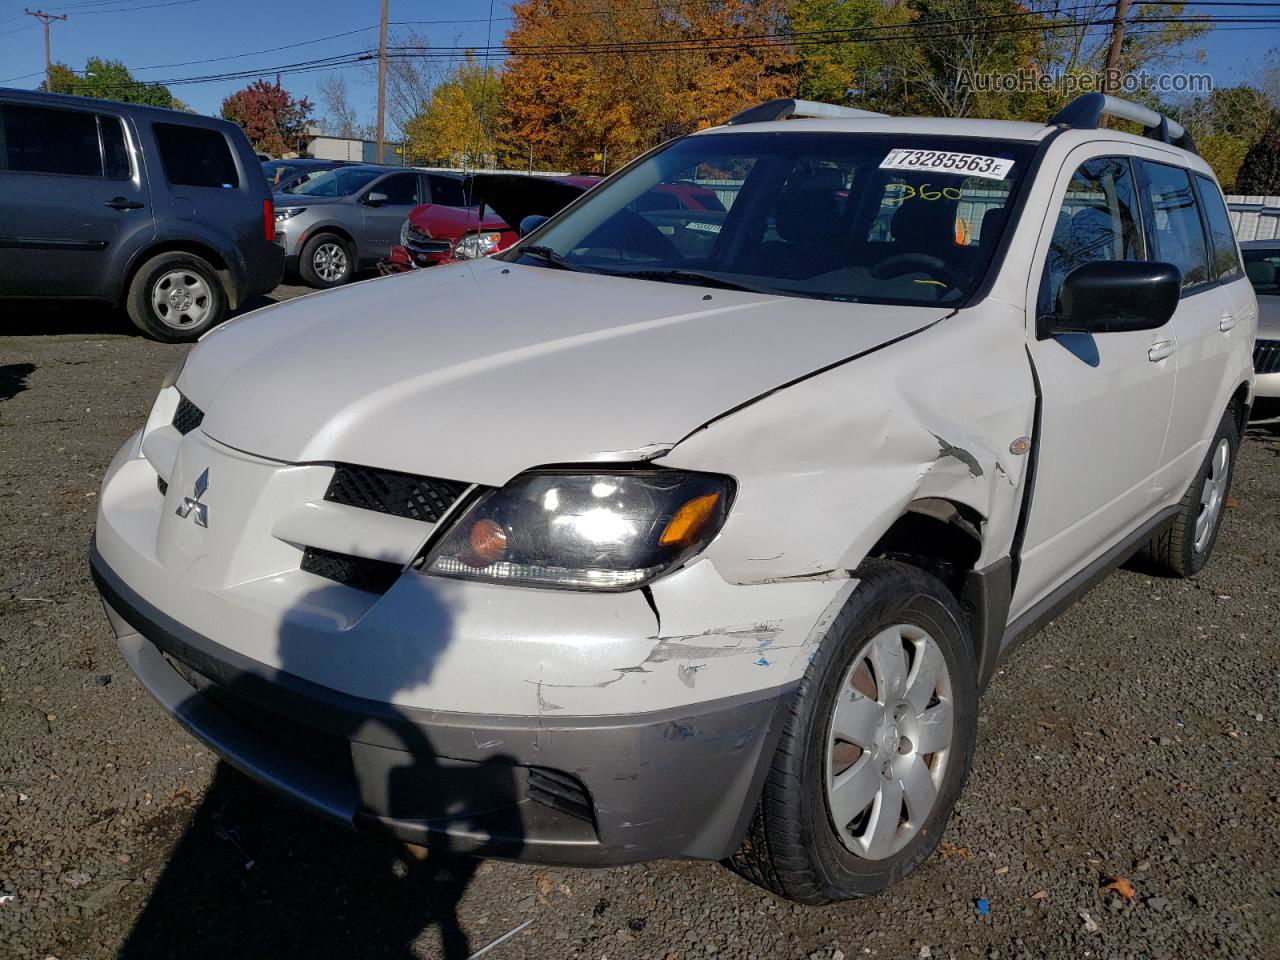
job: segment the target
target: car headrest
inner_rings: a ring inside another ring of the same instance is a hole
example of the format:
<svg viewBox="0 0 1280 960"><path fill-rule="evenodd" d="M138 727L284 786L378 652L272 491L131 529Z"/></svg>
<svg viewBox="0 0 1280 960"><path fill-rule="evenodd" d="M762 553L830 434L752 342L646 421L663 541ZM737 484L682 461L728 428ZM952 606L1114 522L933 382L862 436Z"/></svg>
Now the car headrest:
<svg viewBox="0 0 1280 960"><path fill-rule="evenodd" d="M1255 286L1263 286L1270 287L1275 285L1277 270L1275 264L1268 260L1256 260L1246 262L1245 269L1248 280Z"/></svg>
<svg viewBox="0 0 1280 960"><path fill-rule="evenodd" d="M985 211L982 218L978 240L983 247L990 247L998 241L1006 218L1006 210L1002 206Z"/></svg>
<svg viewBox="0 0 1280 960"><path fill-rule="evenodd" d="M841 198L831 189L807 187L785 191L779 199L775 213L775 225L778 233L785 241L793 243L826 243L840 240L842 233L842 209Z"/></svg>
<svg viewBox="0 0 1280 960"><path fill-rule="evenodd" d="M955 243L955 207L951 204L914 197L905 201L893 214L890 226L894 243L913 252L927 252L944 248Z"/></svg>

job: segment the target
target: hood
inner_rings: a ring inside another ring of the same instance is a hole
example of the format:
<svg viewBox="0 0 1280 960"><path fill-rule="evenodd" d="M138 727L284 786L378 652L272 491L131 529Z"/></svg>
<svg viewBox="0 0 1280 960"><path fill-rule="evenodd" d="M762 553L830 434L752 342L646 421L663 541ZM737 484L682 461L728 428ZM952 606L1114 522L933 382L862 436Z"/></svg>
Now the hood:
<svg viewBox="0 0 1280 960"><path fill-rule="evenodd" d="M479 229L487 231L500 231L508 229L507 223L498 215L490 211L478 222L479 209L475 207L466 208L445 206L437 204L424 204L411 209L408 219L413 226L428 237L458 239L468 232Z"/></svg>
<svg viewBox="0 0 1280 960"><path fill-rule="evenodd" d="M551 216L570 203L598 181L591 179L575 177L554 178L517 174L476 174L468 178L464 188L473 201L483 205L483 209L492 211L515 229L527 217L532 215Z"/></svg>
<svg viewBox="0 0 1280 960"><path fill-rule="evenodd" d="M396 274L289 301L231 321L207 335L192 352L177 385L205 414L201 428L216 440L242 451L287 462L349 462L496 486L531 466L640 458L636 451L672 445L712 418L808 373L924 328L946 314L946 309L846 304L620 278L485 260Z"/></svg>

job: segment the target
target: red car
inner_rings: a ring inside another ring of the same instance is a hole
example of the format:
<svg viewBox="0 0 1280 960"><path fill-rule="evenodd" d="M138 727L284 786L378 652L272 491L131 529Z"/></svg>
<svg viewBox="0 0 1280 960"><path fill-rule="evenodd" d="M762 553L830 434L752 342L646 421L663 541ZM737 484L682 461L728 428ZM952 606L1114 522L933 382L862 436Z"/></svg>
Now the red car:
<svg viewBox="0 0 1280 960"><path fill-rule="evenodd" d="M392 247L390 256L379 265L383 273L390 273L485 256L507 248L520 237L519 226L529 216L547 217L558 211L602 179L590 176L546 176L503 173L473 174L464 183L464 192L476 204L465 208L426 204L413 208L402 228L400 244Z"/></svg>

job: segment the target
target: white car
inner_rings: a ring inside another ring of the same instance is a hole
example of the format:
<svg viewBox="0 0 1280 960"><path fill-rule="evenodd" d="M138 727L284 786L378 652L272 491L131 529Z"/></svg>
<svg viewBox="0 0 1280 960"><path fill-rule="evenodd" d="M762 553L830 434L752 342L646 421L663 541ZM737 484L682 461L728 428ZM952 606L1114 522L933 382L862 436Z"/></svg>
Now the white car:
<svg viewBox="0 0 1280 960"><path fill-rule="evenodd" d="M1259 309L1258 334L1254 352L1255 382L1255 401L1251 412L1255 419L1280 419L1280 238L1245 242L1241 245L1246 273L1256 293Z"/></svg>
<svg viewBox="0 0 1280 960"><path fill-rule="evenodd" d="M776 101L647 153L499 256L371 281L242 317L208 334L163 385L146 426L123 445L105 477L91 564L126 661L165 708L231 764L336 822L450 850L565 864L604 865L667 857L722 859L776 893L809 904L874 893L916 868L934 851L972 762L979 694L1013 646L1139 549L1178 577L1197 572L1212 552L1252 391L1256 305L1214 176L1177 124L1137 106L1091 94L1045 124L888 117L804 102ZM724 211L672 209L670 184L713 189ZM1104 113L1144 122L1147 138L1103 128Z"/></svg>

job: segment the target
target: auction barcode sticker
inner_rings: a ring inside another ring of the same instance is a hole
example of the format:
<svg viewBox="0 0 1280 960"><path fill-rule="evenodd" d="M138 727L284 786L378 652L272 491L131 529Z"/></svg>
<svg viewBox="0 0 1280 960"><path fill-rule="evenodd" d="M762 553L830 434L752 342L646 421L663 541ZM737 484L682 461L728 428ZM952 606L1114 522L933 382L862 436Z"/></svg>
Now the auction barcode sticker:
<svg viewBox="0 0 1280 960"><path fill-rule="evenodd" d="M962 176L973 176L994 180L1004 180L1014 165L1014 160L949 151L925 150L909 148L896 148L889 151L879 168L955 174Z"/></svg>

